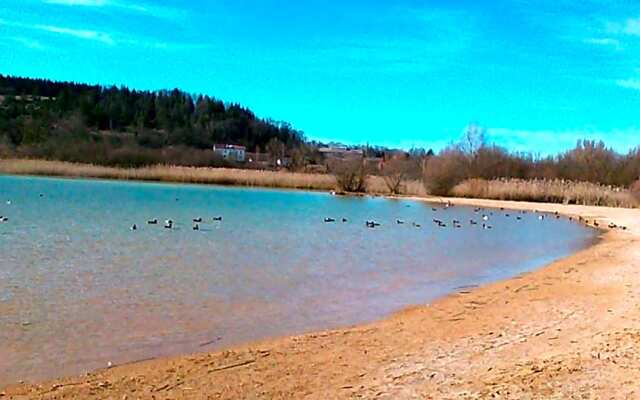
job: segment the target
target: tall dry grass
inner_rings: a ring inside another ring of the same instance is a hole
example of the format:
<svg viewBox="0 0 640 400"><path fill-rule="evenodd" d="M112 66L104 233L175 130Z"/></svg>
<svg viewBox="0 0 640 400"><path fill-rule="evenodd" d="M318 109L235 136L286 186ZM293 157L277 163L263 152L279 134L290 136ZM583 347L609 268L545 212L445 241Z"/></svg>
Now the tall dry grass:
<svg viewBox="0 0 640 400"><path fill-rule="evenodd" d="M425 189L423 182L420 180L404 180L401 184L399 192L400 195L413 196L427 196L428 194ZM391 194L388 186L383 177L372 175L367 178L367 192L371 194L382 195L386 195Z"/></svg>
<svg viewBox="0 0 640 400"><path fill-rule="evenodd" d="M510 179L485 180L481 179L469 179L455 186L451 192L454 196L463 197L522 201L545 202L572 204L621 207L637 207L639 203L638 199L634 198L629 190L585 182L577 182L562 180L532 180Z"/></svg>
<svg viewBox="0 0 640 400"><path fill-rule="evenodd" d="M118 168L93 165L54 161L19 159L0 160L0 173L19 175L33 175L130 180L229 185L254 186L277 188L288 188L312 190L334 190L336 186L334 176L323 174L295 173L275 171L248 170L223 168L184 167L161 165L137 168Z"/></svg>
<svg viewBox="0 0 640 400"><path fill-rule="evenodd" d="M209 184L248 186L276 188L286 188L310 190L336 190L336 181L334 175L317 173L297 173L282 171L271 171L222 168L188 167L160 165L147 167L133 168L125 168L109 167L87 164L29 159L0 159L0 173L6 174L96 178L103 179L130 180ZM368 176L367 181L367 193L381 195L389 194L389 189L381 176ZM402 183L401 194L415 196L423 196L427 194L421 181L417 180L409 180Z"/></svg>
<svg viewBox="0 0 640 400"><path fill-rule="evenodd" d="M295 173L283 171L270 171L221 168L187 167L161 165L138 168L120 168L55 161L24 159L0 159L0 174L31 175L150 181L185 183L230 185L311 190L336 190L336 181L334 175L314 173ZM451 192L453 196L505 200L545 202L623 207L637 207L640 203L640 198L635 198L628 190L589 183L558 180L536 180L502 179L497 180L469 179L455 186ZM421 180L405 180L401 187L400 194L412 196L429 196ZM389 194L389 189L382 176L368 176L367 181L367 194L384 195Z"/></svg>

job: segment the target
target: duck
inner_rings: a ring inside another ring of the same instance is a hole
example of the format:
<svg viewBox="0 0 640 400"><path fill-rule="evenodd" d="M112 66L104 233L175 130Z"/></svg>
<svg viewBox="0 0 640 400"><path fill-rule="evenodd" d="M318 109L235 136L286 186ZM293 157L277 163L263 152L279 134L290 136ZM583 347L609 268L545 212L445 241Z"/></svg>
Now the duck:
<svg viewBox="0 0 640 400"><path fill-rule="evenodd" d="M398 224L404 224L405 222L403 220L397 219L396 222Z"/></svg>
<svg viewBox="0 0 640 400"><path fill-rule="evenodd" d="M165 221L164 228L168 229L172 229L173 227L173 221L170 219L169 219Z"/></svg>
<svg viewBox="0 0 640 400"><path fill-rule="evenodd" d="M148 219L147 224L152 225L156 225L158 224L158 220L156 219L151 219L153 220L149 220Z"/></svg>
<svg viewBox="0 0 640 400"><path fill-rule="evenodd" d="M202 221L202 217L197 217L199 218L194 218L192 221L197 223L201 223Z"/></svg>
<svg viewBox="0 0 640 400"><path fill-rule="evenodd" d="M221 216L216 216L218 217L213 217L213 221L222 221L223 219L223 217Z"/></svg>
<svg viewBox="0 0 640 400"><path fill-rule="evenodd" d="M413 222L412 225L413 227L417 228L421 228L421 225L417 223Z"/></svg>
<svg viewBox="0 0 640 400"><path fill-rule="evenodd" d="M370 228L374 228L381 225L381 224L375 221L366 221L366 226Z"/></svg>
<svg viewBox="0 0 640 400"><path fill-rule="evenodd" d="M135 224L133 224L130 229L133 231L136 231L137 229L137 225Z"/></svg>
<svg viewBox="0 0 640 400"><path fill-rule="evenodd" d="M326 223L330 223L335 222L335 219L334 218L326 217L324 219L325 224Z"/></svg>
<svg viewBox="0 0 640 400"><path fill-rule="evenodd" d="M492 226L487 224L482 224L482 228L485 229L492 229Z"/></svg>
<svg viewBox="0 0 640 400"><path fill-rule="evenodd" d="M0 223L8 222L9 220L9 218L8 217L0 216Z"/></svg>
<svg viewBox="0 0 640 400"><path fill-rule="evenodd" d="M483 221L487 221L489 220L489 216L485 215L483 215L482 218Z"/></svg>
<svg viewBox="0 0 640 400"><path fill-rule="evenodd" d="M476 225L479 223L473 220L468 221L470 222L470 225Z"/></svg>
<svg viewBox="0 0 640 400"><path fill-rule="evenodd" d="M194 231L198 231L200 228L198 223L194 223L192 228Z"/></svg>
<svg viewBox="0 0 640 400"><path fill-rule="evenodd" d="M543 215L539 215L538 218L540 220L544 220L545 216Z"/></svg>
<svg viewBox="0 0 640 400"><path fill-rule="evenodd" d="M344 223L348 222L348 219L343 217L342 220L343 224Z"/></svg>

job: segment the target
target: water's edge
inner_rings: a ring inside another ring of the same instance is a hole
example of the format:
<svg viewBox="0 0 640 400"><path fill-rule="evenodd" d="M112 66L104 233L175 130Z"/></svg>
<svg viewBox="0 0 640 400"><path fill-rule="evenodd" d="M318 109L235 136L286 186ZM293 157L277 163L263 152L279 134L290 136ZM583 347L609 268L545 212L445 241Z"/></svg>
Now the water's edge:
<svg viewBox="0 0 640 400"><path fill-rule="evenodd" d="M293 336L307 335L314 332L337 331L367 325L391 318L407 309L428 305L453 295L457 292L457 288L430 301L407 305L374 319L350 325L331 326L325 329L313 329L290 334L270 336L254 341L248 341L210 347L216 352L242 347L246 347L254 343L267 342ZM567 258L572 257L579 253L587 251L604 240L604 232L608 231L603 227L598 230L599 234L592 239L584 248L578 249L572 253L533 268L528 268L526 272L519 273L509 277L481 283L469 290L476 290L498 282L510 281L521 275L544 269ZM407 196L370 196L374 197L381 197L391 200L402 200L416 202L436 203L441 204L447 202L451 202L455 205L457 198L427 198ZM229 187L226 185L157 181L161 184L213 187ZM517 211L521 209L512 209L507 207L503 209L499 206L488 206L479 198L476 205L488 209L510 211ZM228 186L234 186L281 192L286 192L290 190L280 188L233 185ZM164 359L166 356L160 356L131 361L119 365L126 365L154 359ZM79 178L54 176L50 178L75 180ZM302 192L315 192L310 190L298 189L293 188L289 191ZM151 181L140 181L124 180L127 182L147 184ZM103 179L87 178L98 181L119 181L116 179ZM474 205L473 200L465 199L465 206ZM33 178L47 178L41 175L37 175ZM25 175L4 175L13 176L25 177ZM533 206L526 209L533 211ZM170 359L177 355L171 355ZM190 353L179 353L184 355ZM571 214L563 214L568 216Z"/></svg>

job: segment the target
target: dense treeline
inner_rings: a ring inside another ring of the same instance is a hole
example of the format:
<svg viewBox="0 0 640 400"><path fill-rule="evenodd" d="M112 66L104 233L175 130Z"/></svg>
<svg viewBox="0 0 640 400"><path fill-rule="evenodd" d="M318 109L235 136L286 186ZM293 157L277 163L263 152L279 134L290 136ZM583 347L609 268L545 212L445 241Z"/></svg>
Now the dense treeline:
<svg viewBox="0 0 640 400"><path fill-rule="evenodd" d="M460 183L473 181L473 185L465 185L466 190L472 186L476 195L483 198L484 183L499 180L512 182L514 187L522 187L519 182L534 182L539 194L532 194L527 198L557 201L557 195L552 199L541 192L552 186L557 193L560 188L572 188L575 182L584 182L603 186L601 190L615 193L629 187L640 198L640 147L636 147L625 154L621 154L608 147L601 141L579 140L574 148L560 154L544 157L536 157L527 153L513 153L504 148L487 143L485 129L471 125L460 140L436 154L415 150L405 153L396 152L386 156L376 169L371 169L366 161L353 160L332 169L337 176L340 189L347 191L367 191L367 175L381 174L390 193L406 193L405 185L418 180L422 181L427 193L446 196L462 192L454 190ZM598 202L589 200L593 205Z"/></svg>
<svg viewBox="0 0 640 400"><path fill-rule="evenodd" d="M466 179L480 178L487 180L502 178L560 180L588 182L619 187L628 187L640 177L640 147L636 147L625 154L621 154L607 147L603 141L579 140L574 148L557 155L540 158L524 153L512 153L496 145L487 145L484 129L472 126L467 131L460 142L441 151L438 155L427 160L424 169L425 181L431 191L440 194L446 194L458 183Z"/></svg>
<svg viewBox="0 0 640 400"><path fill-rule="evenodd" d="M24 146L35 155L83 162L87 151L96 153L96 157L107 155L117 158L117 152L128 153L131 160L124 164L145 164L148 159L162 152L149 151L170 148L181 148L188 153L198 154L198 150L210 149L214 143L229 143L247 146L250 151L263 150L269 146L292 150L304 144L304 135L287 124L257 118L251 111L236 104L227 104L217 99L202 95L192 95L179 90L153 92L132 90L125 87L107 87L73 83L11 77L0 75L0 140L14 147ZM108 163L108 159L94 161Z"/></svg>

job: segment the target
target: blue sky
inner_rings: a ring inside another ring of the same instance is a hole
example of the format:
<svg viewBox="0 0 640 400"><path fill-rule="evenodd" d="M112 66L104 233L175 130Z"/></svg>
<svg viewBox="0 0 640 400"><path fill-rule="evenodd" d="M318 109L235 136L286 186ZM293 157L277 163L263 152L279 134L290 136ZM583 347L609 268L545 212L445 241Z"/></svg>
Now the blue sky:
<svg viewBox="0 0 640 400"><path fill-rule="evenodd" d="M487 126L490 140L513 150L544 154L572 147L579 138L601 139L622 152L640 143L640 3L633 1L569 0L439 1L308 0L304 1L194 0L188 2L147 0L1 0L0 5L0 73L105 84L122 84L141 89L181 88L191 92L204 93L251 107L259 116L289 121L312 139L378 144L400 147L424 146L438 149L457 139L470 122Z"/></svg>

